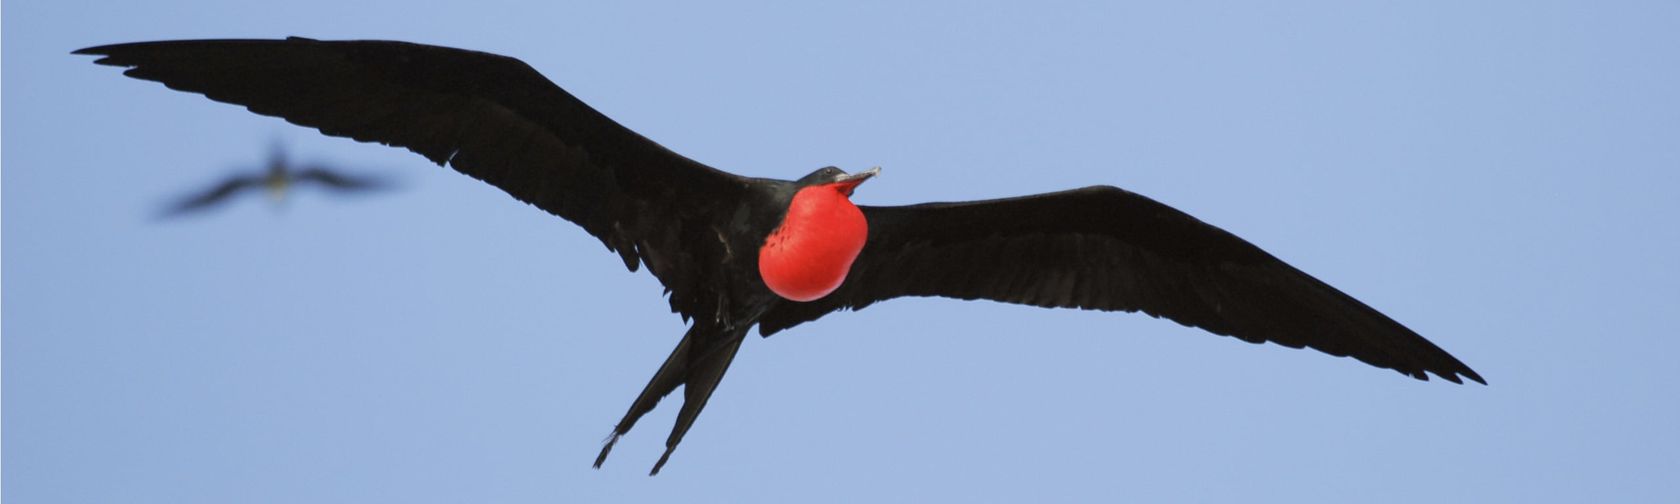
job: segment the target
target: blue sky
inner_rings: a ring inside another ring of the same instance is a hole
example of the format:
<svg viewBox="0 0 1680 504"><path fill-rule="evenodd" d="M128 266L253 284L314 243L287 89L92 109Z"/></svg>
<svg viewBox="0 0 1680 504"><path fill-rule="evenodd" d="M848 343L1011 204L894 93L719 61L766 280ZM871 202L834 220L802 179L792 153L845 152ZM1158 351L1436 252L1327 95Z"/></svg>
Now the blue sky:
<svg viewBox="0 0 1680 504"><path fill-rule="evenodd" d="M1680 5L1672 2L1186 2L1035 5L853 3L824 5L455 2L95 2L7 1L3 19L3 403L4 499L19 502L413 502L858 501L1649 502L1680 500L1680 370L1676 369L1680 188ZM1487 376L1491 387L1426 383L1315 352L1250 345L1140 315L1051 310L935 299L897 300L748 343L708 408L661 476L646 478L676 412L669 403L642 421L600 471L588 467L606 434L684 330L650 275L630 273L580 229L404 151L336 139L121 75L68 52L91 45L146 39L292 36L410 40L515 55L616 120L690 157L742 174L794 178L822 165L885 170L855 196L869 205L986 198L1111 183L1158 199L1244 237L1419 331ZM282 209L253 198L206 217L159 223L147 217L172 196L261 161L276 138L298 158L402 177L405 192L351 200L301 194Z"/></svg>

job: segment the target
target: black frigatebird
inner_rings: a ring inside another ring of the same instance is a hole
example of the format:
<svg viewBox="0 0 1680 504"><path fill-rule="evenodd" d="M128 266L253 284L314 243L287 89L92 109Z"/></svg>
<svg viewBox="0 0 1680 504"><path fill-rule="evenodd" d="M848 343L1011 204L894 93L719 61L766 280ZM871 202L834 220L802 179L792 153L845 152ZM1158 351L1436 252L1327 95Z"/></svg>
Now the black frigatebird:
<svg viewBox="0 0 1680 504"><path fill-rule="evenodd" d="M827 166L794 181L736 176L676 154L600 114L517 59L488 53L391 41L320 41L295 37L282 40L212 40L147 42L91 47L75 53L101 56L99 64L126 67L125 75L234 104L332 135L402 147L489 183L520 200L579 225L617 254L631 272L644 265L665 287L672 310L693 323L612 432L594 465L599 468L618 438L662 398L682 385L684 401L653 475L665 464L707 402L752 326L764 337L825 315L901 296L938 296L1043 306L1144 313L1247 341L1313 348L1427 381L1429 373L1459 384L1462 376L1486 384L1478 374L1436 345L1379 312L1234 235L1146 197L1108 185L996 200L894 206L855 206L848 198L876 169L852 174Z"/></svg>
<svg viewBox="0 0 1680 504"><path fill-rule="evenodd" d="M236 173L228 176L214 186L182 198L162 210L158 217L173 217L209 209L227 201L235 195L250 190L265 189L272 201L279 202L284 200L294 186L314 185L337 193L351 193L372 191L389 187L389 183L382 179L370 176L349 174L322 165L312 164L294 167L288 160L283 148L277 143L271 146L268 162L262 174Z"/></svg>

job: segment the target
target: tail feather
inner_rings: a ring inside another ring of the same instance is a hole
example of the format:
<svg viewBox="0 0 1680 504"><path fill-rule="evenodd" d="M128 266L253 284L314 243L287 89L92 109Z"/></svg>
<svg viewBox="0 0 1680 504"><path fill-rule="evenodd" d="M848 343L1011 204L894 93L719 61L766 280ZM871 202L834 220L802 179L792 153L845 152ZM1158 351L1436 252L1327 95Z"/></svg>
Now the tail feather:
<svg viewBox="0 0 1680 504"><path fill-rule="evenodd" d="M675 425L666 442L666 449L650 472L650 476L656 475L667 461L705 406L730 365L744 339L744 331L736 334L731 334L721 341L717 341L704 353L691 360L690 372L685 381L684 392L684 403L678 415Z"/></svg>
<svg viewBox="0 0 1680 504"><path fill-rule="evenodd" d="M627 413L615 427L594 463L595 468L601 467L619 438L628 433L638 420L653 409L661 399L675 390L678 385L684 385L684 403L666 445L666 449L650 473L654 476L662 468L706 404L737 352L745 334L745 330L717 331L698 322L690 329L633 403Z"/></svg>

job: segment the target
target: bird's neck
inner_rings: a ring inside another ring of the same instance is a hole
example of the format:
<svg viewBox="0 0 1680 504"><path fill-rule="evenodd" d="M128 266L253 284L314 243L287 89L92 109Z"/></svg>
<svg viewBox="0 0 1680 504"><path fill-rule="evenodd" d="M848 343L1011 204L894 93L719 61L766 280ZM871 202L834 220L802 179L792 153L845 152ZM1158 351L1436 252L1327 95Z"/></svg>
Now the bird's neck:
<svg viewBox="0 0 1680 504"><path fill-rule="evenodd" d="M780 225L770 233L760 250L758 261L760 273L767 287L781 297L796 301L813 301L830 293L840 286L867 239L868 227L862 211L834 186L817 185L803 188L796 192Z"/></svg>

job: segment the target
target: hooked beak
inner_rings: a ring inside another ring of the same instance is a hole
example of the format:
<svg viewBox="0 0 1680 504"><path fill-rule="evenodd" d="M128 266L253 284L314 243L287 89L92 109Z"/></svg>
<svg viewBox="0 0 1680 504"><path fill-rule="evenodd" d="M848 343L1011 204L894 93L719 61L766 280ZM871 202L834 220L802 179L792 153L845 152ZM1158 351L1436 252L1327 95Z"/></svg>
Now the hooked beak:
<svg viewBox="0 0 1680 504"><path fill-rule="evenodd" d="M864 171L840 176L834 182L843 193L849 196L858 185L876 175L880 172L880 167L876 166Z"/></svg>

